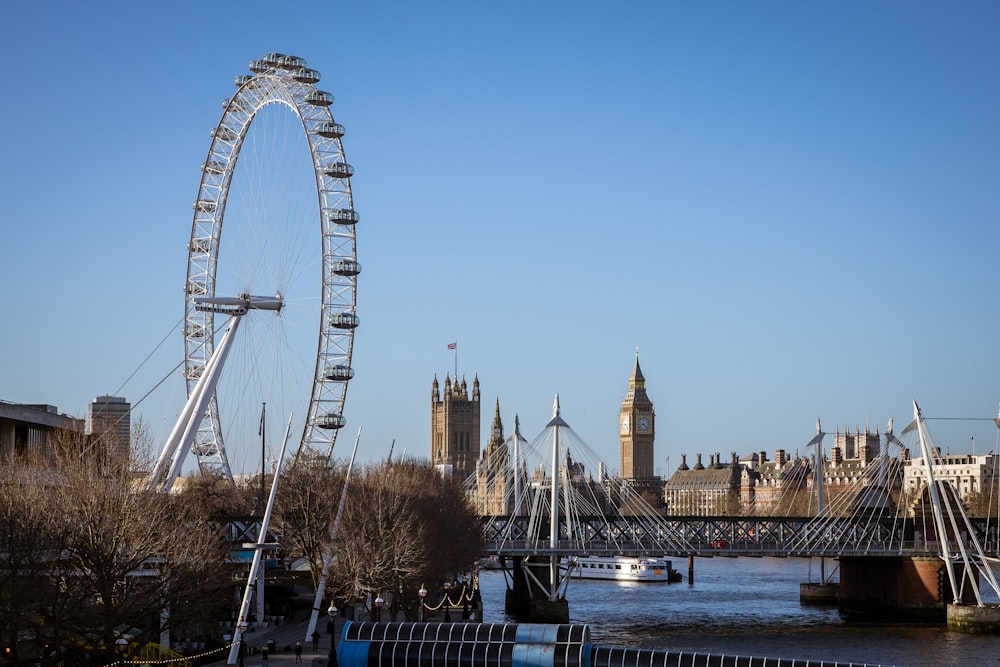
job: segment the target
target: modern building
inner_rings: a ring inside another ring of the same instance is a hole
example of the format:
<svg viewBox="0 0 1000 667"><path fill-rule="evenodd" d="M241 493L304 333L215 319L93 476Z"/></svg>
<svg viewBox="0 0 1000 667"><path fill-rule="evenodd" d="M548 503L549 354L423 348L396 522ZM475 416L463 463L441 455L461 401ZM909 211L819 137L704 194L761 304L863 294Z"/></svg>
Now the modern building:
<svg viewBox="0 0 1000 667"><path fill-rule="evenodd" d="M59 437L61 433L83 435L85 428L85 421L58 412L56 406L48 405L22 404L0 401L0 463L13 460L19 457L44 454L51 446L53 438Z"/></svg>
<svg viewBox="0 0 1000 667"><path fill-rule="evenodd" d="M440 472L465 479L474 473L480 450L480 386L477 375L474 379L470 396L465 379L452 381L447 372L442 394L436 374L432 386L431 419L431 462Z"/></svg>
<svg viewBox="0 0 1000 667"><path fill-rule="evenodd" d="M131 407L130 403L123 397L105 396L99 396L94 398L88 406L86 425L86 434L92 438L102 438L108 440L110 444L121 448L127 453L129 449L131 434L131 423L130 419Z"/></svg>

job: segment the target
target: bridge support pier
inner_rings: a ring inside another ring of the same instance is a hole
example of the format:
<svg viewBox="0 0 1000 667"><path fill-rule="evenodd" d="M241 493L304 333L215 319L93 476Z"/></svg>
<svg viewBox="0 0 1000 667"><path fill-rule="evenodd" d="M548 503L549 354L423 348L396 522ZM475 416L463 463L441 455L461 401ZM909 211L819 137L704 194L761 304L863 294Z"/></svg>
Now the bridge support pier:
<svg viewBox="0 0 1000 667"><path fill-rule="evenodd" d="M951 600L950 585L940 557L844 557L840 558L840 574L839 607L844 613L913 621L945 621L947 617L946 607ZM963 596L963 603L975 605L975 594L968 589Z"/></svg>
<svg viewBox="0 0 1000 667"><path fill-rule="evenodd" d="M839 597L839 585L835 583L820 583L809 582L800 584L800 604L805 605L837 605Z"/></svg>
<svg viewBox="0 0 1000 667"><path fill-rule="evenodd" d="M949 630L973 634L1000 634L1000 605L991 604L980 607L975 605L962 605L948 604L947 609L947 626Z"/></svg>
<svg viewBox="0 0 1000 667"><path fill-rule="evenodd" d="M511 572L512 586L506 591L505 611L522 621L553 623L569 623L568 602L564 596L553 599L549 592L559 583L551 581L549 567L537 567L540 563L534 563L535 567L528 574L525 561L530 560L523 557L514 557Z"/></svg>

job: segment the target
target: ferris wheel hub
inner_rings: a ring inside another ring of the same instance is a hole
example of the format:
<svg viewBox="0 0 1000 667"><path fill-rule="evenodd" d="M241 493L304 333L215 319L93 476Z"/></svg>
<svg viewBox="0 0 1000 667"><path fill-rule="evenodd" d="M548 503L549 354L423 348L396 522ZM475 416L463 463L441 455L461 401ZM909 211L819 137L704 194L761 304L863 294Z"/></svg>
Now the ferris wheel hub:
<svg viewBox="0 0 1000 667"><path fill-rule="evenodd" d="M263 310L280 311L284 305L284 300L280 293L274 296L257 296L246 294L241 294L234 297L207 296L194 298L196 310L203 312L210 312L230 315L235 314L242 315L251 310Z"/></svg>

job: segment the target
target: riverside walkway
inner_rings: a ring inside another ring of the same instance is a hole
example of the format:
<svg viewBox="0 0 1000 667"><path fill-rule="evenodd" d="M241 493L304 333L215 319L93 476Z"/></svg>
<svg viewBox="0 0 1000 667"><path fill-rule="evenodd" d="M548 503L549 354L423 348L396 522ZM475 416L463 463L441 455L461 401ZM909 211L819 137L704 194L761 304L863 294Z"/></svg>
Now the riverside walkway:
<svg viewBox="0 0 1000 667"><path fill-rule="evenodd" d="M245 639L246 644L250 652L243 657L243 664L247 667L258 667L262 665L262 657L261 648L268 645L268 640L274 640L275 652L269 652L267 666L272 667L299 664L310 666L327 665L332 638L326 631L327 617L322 614L316 627L320 632L319 648L313 651L313 641L304 639L309 619L290 621L265 629L247 633ZM301 641L303 646L301 663L296 663L294 647L296 641ZM208 664L214 666L227 665L228 649L220 654L220 660ZM335 635L340 636L345 619L337 615Z"/></svg>

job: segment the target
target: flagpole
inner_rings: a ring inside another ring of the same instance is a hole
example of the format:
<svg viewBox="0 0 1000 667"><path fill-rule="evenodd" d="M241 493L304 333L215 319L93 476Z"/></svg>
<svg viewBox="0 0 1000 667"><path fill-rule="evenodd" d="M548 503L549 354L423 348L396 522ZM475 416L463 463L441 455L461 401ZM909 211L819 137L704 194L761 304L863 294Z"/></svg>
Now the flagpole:
<svg viewBox="0 0 1000 667"><path fill-rule="evenodd" d="M261 461L262 465L261 470L261 501L262 503L266 501L265 479L265 452L266 448L265 444L266 408L266 401L262 405L262 409L259 427L259 434L261 437Z"/></svg>
<svg viewBox="0 0 1000 667"><path fill-rule="evenodd" d="M454 354L455 376L455 380L457 383L458 379L457 364L457 338L454 344Z"/></svg>

